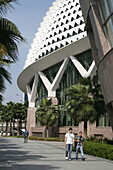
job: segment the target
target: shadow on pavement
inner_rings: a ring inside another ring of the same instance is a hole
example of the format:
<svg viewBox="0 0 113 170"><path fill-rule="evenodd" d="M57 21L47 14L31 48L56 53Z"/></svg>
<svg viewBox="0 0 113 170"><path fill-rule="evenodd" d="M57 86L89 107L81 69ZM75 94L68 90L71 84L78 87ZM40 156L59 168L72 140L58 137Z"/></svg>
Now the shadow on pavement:
<svg viewBox="0 0 113 170"><path fill-rule="evenodd" d="M10 165L9 163L9 167L7 166L2 167L2 170L19 170L17 169L26 170L49 170L60 169L58 167L54 167L49 165L30 165L26 164L22 165Z"/></svg>
<svg viewBox="0 0 113 170"><path fill-rule="evenodd" d="M15 169L13 170L17 169L21 169L22 170L22 169L26 170L24 169L31 170L37 169L39 170L44 169L48 170L50 169L54 169L54 167L43 165L28 165L31 160L31 162L33 161L37 161L43 158L47 158L47 157L40 155L32 154L28 151L22 151L23 148L19 147L18 148L16 144L10 144L8 140L9 139L0 138L0 169L12 169L10 170ZM23 162L23 161L27 161L28 164L25 165ZM17 149L22 149L20 150ZM23 165L20 164L22 163Z"/></svg>

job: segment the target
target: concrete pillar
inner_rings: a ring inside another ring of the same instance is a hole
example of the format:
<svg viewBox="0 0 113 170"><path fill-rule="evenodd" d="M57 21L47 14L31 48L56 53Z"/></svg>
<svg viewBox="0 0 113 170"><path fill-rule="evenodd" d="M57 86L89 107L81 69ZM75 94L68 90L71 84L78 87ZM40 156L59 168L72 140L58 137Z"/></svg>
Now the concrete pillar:
<svg viewBox="0 0 113 170"><path fill-rule="evenodd" d="M83 122L79 122L78 129L78 134L81 130L82 132L84 137L84 122L82 121Z"/></svg>
<svg viewBox="0 0 113 170"><path fill-rule="evenodd" d="M96 120L94 123L90 123L88 120L87 125L87 136L89 137L95 135L93 134L92 133L92 129L96 128Z"/></svg>
<svg viewBox="0 0 113 170"><path fill-rule="evenodd" d="M54 105L58 105L58 99L56 97L52 97L52 104Z"/></svg>
<svg viewBox="0 0 113 170"><path fill-rule="evenodd" d="M27 117L27 130L29 131L29 135L32 136L32 134L31 127L35 127L36 118L35 117L36 108L34 107L35 108L31 107L30 107L28 108Z"/></svg>
<svg viewBox="0 0 113 170"><path fill-rule="evenodd" d="M34 127L35 127L36 118L35 117L36 108L35 107L35 103L37 90L37 86L39 78L39 75L36 73L34 77L34 79L32 87L32 89L29 84L27 85L26 86L27 93L29 102L29 106L27 114L27 130L29 131L29 135L32 136L32 133L31 128Z"/></svg>

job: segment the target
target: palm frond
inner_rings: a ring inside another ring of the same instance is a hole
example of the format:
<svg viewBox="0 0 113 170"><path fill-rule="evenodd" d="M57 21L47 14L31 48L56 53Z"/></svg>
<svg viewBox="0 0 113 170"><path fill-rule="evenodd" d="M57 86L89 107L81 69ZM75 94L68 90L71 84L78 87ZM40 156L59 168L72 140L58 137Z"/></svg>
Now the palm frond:
<svg viewBox="0 0 113 170"><path fill-rule="evenodd" d="M3 97L1 93L0 96L0 104L3 100Z"/></svg>
<svg viewBox="0 0 113 170"><path fill-rule="evenodd" d="M11 4L12 2L17 3L17 0L0 0L0 15L5 15L7 12L7 10L14 9L12 5Z"/></svg>
<svg viewBox="0 0 113 170"><path fill-rule="evenodd" d="M10 84L11 82L11 75L10 74L5 68L1 67L0 68L0 92L3 92L5 89L5 78Z"/></svg>
<svg viewBox="0 0 113 170"><path fill-rule="evenodd" d="M1 32L0 37L0 56L3 55L7 56L7 57L12 59L15 62L18 58L18 48L17 43L24 42L25 42L25 40L22 36L15 24L10 21L9 20L4 18L0 18L0 34ZM4 53L1 52L4 51Z"/></svg>

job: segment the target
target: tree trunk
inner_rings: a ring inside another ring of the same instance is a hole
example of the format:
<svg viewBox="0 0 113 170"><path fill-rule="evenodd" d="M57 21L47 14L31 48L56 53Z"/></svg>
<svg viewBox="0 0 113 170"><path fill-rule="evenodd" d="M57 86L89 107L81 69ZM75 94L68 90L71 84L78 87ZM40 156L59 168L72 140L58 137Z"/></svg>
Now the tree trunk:
<svg viewBox="0 0 113 170"><path fill-rule="evenodd" d="M8 122L6 122L6 136L8 136Z"/></svg>
<svg viewBox="0 0 113 170"><path fill-rule="evenodd" d="M49 128L47 126L47 139L49 136Z"/></svg>
<svg viewBox="0 0 113 170"><path fill-rule="evenodd" d="M25 118L25 126L24 126L26 130L26 124L27 122Z"/></svg>
<svg viewBox="0 0 113 170"><path fill-rule="evenodd" d="M12 121L10 119L10 136L12 136Z"/></svg>
<svg viewBox="0 0 113 170"><path fill-rule="evenodd" d="M86 139L87 135L87 122L84 122L84 136Z"/></svg>
<svg viewBox="0 0 113 170"><path fill-rule="evenodd" d="M13 120L13 137L15 134L15 120Z"/></svg>
<svg viewBox="0 0 113 170"><path fill-rule="evenodd" d="M19 136L19 120L17 120L17 136Z"/></svg>
<svg viewBox="0 0 113 170"><path fill-rule="evenodd" d="M22 120L20 118L19 125L19 135L22 135L20 132L21 129L22 130ZM21 131L21 132L22 132L22 131Z"/></svg>
<svg viewBox="0 0 113 170"><path fill-rule="evenodd" d="M2 124L1 131L3 131L3 127L4 123L3 121Z"/></svg>

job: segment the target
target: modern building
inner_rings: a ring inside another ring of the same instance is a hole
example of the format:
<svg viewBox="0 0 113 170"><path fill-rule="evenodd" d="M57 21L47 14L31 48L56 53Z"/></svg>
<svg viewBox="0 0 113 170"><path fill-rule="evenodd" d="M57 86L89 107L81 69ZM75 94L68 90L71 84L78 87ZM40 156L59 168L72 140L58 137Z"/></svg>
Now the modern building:
<svg viewBox="0 0 113 170"><path fill-rule="evenodd" d="M68 126L73 126L76 135L81 129L84 133L84 122L79 123L79 125L74 124L70 118L70 116L65 109L65 105L66 99L64 95L64 89L69 86L78 83L78 79L80 76L85 77L93 77L96 69L95 62L92 57L91 47L85 29L85 25L80 5L79 0L56 0L49 9L40 26L36 34L28 54L24 69L21 73L18 78L18 85L21 90L28 96L29 104L28 114L27 119L27 127L31 135L44 136L45 131L44 127L38 126L35 117L36 106L38 106L38 103L44 98L52 98L53 103L58 103L59 107L59 118L58 127L50 129L51 131L51 136L62 137L67 132ZM107 120L103 117L99 120L102 124L102 126L106 125L108 127L97 127L95 122L92 126L88 121L88 127L87 134L92 135L96 134L108 137L112 137L112 129L108 126L109 124L108 116L106 115Z"/></svg>
<svg viewBox="0 0 113 170"><path fill-rule="evenodd" d="M83 13L84 19L85 19L86 27L91 46L92 50L93 57L95 61L99 77L100 82L101 84L106 106L108 110L109 115L112 126L112 130L113 128L113 0L80 0L81 5Z"/></svg>

